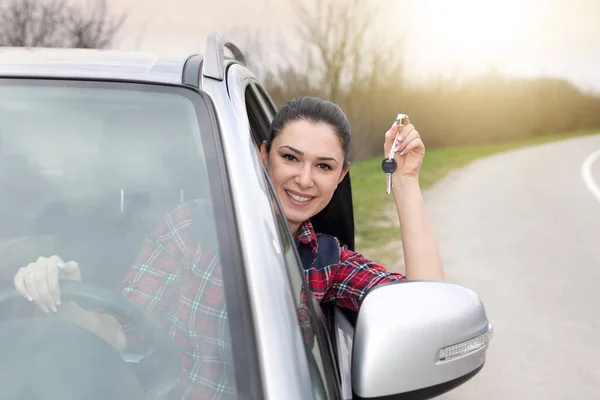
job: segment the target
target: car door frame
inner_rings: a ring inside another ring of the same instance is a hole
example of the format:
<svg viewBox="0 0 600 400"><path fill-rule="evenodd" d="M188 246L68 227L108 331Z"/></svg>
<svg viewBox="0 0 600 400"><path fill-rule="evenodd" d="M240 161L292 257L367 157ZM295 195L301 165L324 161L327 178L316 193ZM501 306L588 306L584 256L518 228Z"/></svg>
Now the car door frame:
<svg viewBox="0 0 600 400"><path fill-rule="evenodd" d="M324 309L316 302L318 310L324 321L326 329L327 345L336 370L336 375L341 393L341 396L344 400L353 398L352 387L351 364L352 358L352 345L354 337L354 330L357 314L333 304L329 304ZM265 116L267 117L270 124L277 110L274 102L269 96L267 92L257 80L253 80L251 83L255 95ZM348 189L351 196L351 188L349 185ZM271 180L267 175L266 179ZM297 253L298 261L299 263L299 257ZM350 246L353 247L354 243Z"/></svg>
<svg viewBox="0 0 600 400"><path fill-rule="evenodd" d="M347 399L352 399L353 395L352 390L351 362L352 358L352 345L354 337L354 331L357 313L346 310L334 304L330 304L324 308L318 307L324 316L326 327L329 351L332 355L337 372L342 398ZM258 81L252 82L252 84L263 111L269 118L270 123L277 110L275 104L266 91ZM349 194L351 197L351 186L348 185ZM353 251L354 242L350 245Z"/></svg>
<svg viewBox="0 0 600 400"><path fill-rule="evenodd" d="M302 336L293 329L298 317L288 311L294 307L292 292L283 290L280 286L288 277L282 266L280 250L274 237L276 223L271 215L269 198L260 177L251 170L252 162L260 172L260 166L249 135L247 119L239 115L229 96L225 80L212 77L200 72L201 90L209 95L216 111L216 122L220 128L224 159L223 168L230 183L232 206L231 217L236 221L244 266L242 280L247 288L251 313L249 317L254 333L254 344L258 359L255 375L259 377L264 399L277 399L281 398L302 400L311 398L312 388L307 360L300 357L290 357L290 353L297 349L303 350ZM223 67L225 71L235 66L230 64Z"/></svg>
<svg viewBox="0 0 600 400"><path fill-rule="evenodd" d="M275 104L253 74L246 69L240 68L232 68L227 74L229 95L239 117L247 120L252 139L257 147L266 139L269 132L270 124L276 112ZM315 334L318 341L324 368L326 372L325 380L328 387L328 392L333 394L335 400L342 399L341 380L335 347L335 343L332 339L326 319L319 304L311 293L309 301L312 311L320 322L316 324ZM247 102L246 95L248 89L253 96L255 101L250 103L254 114L259 113L258 123L262 127L254 128L246 106ZM296 266L291 266L284 260L288 268L298 268L302 273L304 280L304 274L298 251L294 247ZM272 183L261 164L262 173L266 184L272 187ZM291 242L295 243L289 227L286 234ZM281 205L275 194L277 205L281 210Z"/></svg>

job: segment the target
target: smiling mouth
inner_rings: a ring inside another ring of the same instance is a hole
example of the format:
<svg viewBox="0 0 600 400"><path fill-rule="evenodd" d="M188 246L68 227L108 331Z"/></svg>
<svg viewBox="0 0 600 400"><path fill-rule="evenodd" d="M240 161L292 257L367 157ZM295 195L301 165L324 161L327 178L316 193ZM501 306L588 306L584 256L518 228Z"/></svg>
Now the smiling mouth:
<svg viewBox="0 0 600 400"><path fill-rule="evenodd" d="M289 191L285 190L286 193L289 197L297 202L302 203L306 203L310 201L314 197L308 197L300 196Z"/></svg>

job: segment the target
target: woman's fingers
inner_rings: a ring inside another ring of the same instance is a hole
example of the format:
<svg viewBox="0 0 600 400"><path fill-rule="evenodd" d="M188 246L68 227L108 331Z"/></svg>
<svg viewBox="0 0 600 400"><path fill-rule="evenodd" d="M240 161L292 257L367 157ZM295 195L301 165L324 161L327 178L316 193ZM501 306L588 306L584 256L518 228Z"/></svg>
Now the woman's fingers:
<svg viewBox="0 0 600 400"><path fill-rule="evenodd" d="M384 147L385 153L385 157L388 157L389 149L393 149L395 153L402 148L403 144L407 143L409 136L410 132L414 131L414 127L411 123L404 126L400 126L395 124L386 132L385 137L385 142Z"/></svg>
<svg viewBox="0 0 600 400"><path fill-rule="evenodd" d="M34 303L43 311L47 313L50 312L48 308L44 303L41 295L38 289L38 285L35 278L35 272L39 267L36 266L36 264L31 264L26 268L25 275L25 285L32 298Z"/></svg>
<svg viewBox="0 0 600 400"><path fill-rule="evenodd" d="M423 149L423 151L418 151L418 153L423 154L424 154L424 144L420 138L416 138L411 141L411 142L407 144L403 150L401 151L400 155L404 155L414 150Z"/></svg>
<svg viewBox="0 0 600 400"><path fill-rule="evenodd" d="M398 147L397 151L399 151L401 156L407 153L407 151L406 150L410 143L416 139L420 138L418 131L416 131L413 126L412 129L406 133L406 137Z"/></svg>
<svg viewBox="0 0 600 400"><path fill-rule="evenodd" d="M63 279L80 280L80 274L78 262L70 261L65 263L59 256L55 255L49 258L48 270L48 285L56 305L61 305L61 297L60 280Z"/></svg>
<svg viewBox="0 0 600 400"><path fill-rule="evenodd" d="M61 305L61 293L59 281L60 279L60 270L59 265L55 262L50 262L47 268L47 282L49 291L53 304L54 310L55 312L56 305Z"/></svg>
<svg viewBox="0 0 600 400"><path fill-rule="evenodd" d="M398 152L403 146L406 140L405 141L405 136L401 134L399 134L394 142L393 147L394 154Z"/></svg>
<svg viewBox="0 0 600 400"><path fill-rule="evenodd" d="M56 306L56 301L54 298L52 291L50 287L50 273L51 265L48 261L41 266L34 270L34 279L36 286L38 292L41 300L47 309L49 309L55 312L57 311Z"/></svg>
<svg viewBox="0 0 600 400"><path fill-rule="evenodd" d="M81 275L78 263L74 261L64 262L61 261L57 263L59 270L59 276L61 279L76 280L81 280Z"/></svg>
<svg viewBox="0 0 600 400"><path fill-rule="evenodd" d="M67 269L66 274L73 278L73 274L79 276L79 269L77 263L72 262L68 263L64 263L57 255L49 258L41 257L34 263L30 264L26 267L19 269L14 279L14 284L19 294L33 302L43 311L47 313L51 310L57 312L57 307L61 302L60 278L62 269Z"/></svg>
<svg viewBox="0 0 600 400"><path fill-rule="evenodd" d="M21 267L18 271L14 278L14 284L16 289L18 293L29 301L33 301L33 298L27 289L25 282L26 267Z"/></svg>
<svg viewBox="0 0 600 400"><path fill-rule="evenodd" d="M399 136L398 134L400 130L398 126L394 123L388 131L387 130L385 134L384 147L384 157L388 157L388 154L391 148L395 145L395 141Z"/></svg>

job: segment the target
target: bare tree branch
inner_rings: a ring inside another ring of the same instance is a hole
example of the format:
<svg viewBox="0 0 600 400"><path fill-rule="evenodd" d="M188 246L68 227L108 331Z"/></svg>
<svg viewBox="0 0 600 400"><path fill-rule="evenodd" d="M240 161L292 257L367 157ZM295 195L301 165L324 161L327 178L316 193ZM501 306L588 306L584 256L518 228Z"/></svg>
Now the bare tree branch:
<svg viewBox="0 0 600 400"><path fill-rule="evenodd" d="M1 0L0 5L0 46L37 47L71 47L94 48L108 48L124 24L126 15L111 16L108 9L107 0L90 0L83 6L72 1L66 0Z"/></svg>
<svg viewBox="0 0 600 400"><path fill-rule="evenodd" d="M337 101L349 94L356 92L358 86L362 85L365 79L369 79L380 72L374 68L384 68L389 65L384 63L384 60L398 59L402 55L400 51L392 51L392 46L383 43L383 39L373 40L376 35L376 14L374 9L370 8L367 0L308 0L301 3L293 1L292 6L295 10L299 20L298 31L301 38L307 43L317 57L321 69L323 86L327 88L327 97L333 101ZM380 48L385 45L385 49Z"/></svg>
<svg viewBox="0 0 600 400"><path fill-rule="evenodd" d="M71 13L66 18L68 29L71 34L72 42L69 47L92 48L106 48L110 47L112 41L115 36L122 27L127 16L124 14L116 18L111 18L109 14L106 0L96 0L95 8L91 8L86 12L81 9L73 9Z"/></svg>

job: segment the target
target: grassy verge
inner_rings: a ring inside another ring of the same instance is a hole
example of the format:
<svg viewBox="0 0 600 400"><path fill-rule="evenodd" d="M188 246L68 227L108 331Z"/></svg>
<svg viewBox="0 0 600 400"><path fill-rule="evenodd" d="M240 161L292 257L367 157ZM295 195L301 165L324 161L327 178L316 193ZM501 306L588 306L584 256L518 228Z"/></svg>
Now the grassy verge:
<svg viewBox="0 0 600 400"><path fill-rule="evenodd" d="M393 205L393 196L385 194L385 182L384 175L381 169L381 158L377 157L353 163L351 170L357 241L358 250L367 252L369 257L386 265L390 262L389 255L383 253L383 249L392 241L400 239L399 229L386 220L385 211ZM475 159L503 151L575 137L598 132L598 130L587 130L554 135L514 142L483 146L439 148L427 150L420 174L420 181L423 191L444 177L452 170L466 166Z"/></svg>

